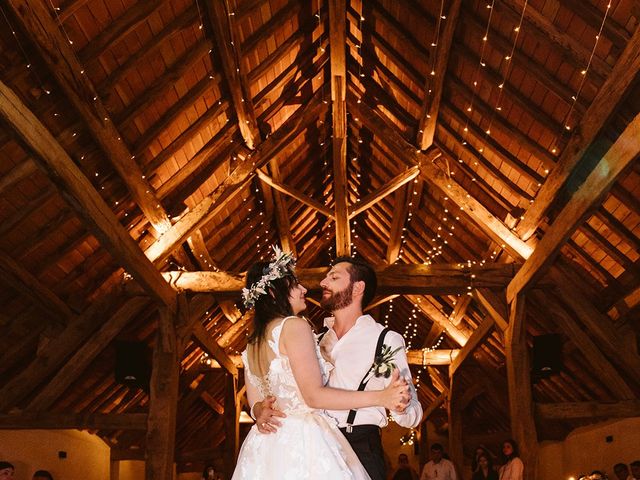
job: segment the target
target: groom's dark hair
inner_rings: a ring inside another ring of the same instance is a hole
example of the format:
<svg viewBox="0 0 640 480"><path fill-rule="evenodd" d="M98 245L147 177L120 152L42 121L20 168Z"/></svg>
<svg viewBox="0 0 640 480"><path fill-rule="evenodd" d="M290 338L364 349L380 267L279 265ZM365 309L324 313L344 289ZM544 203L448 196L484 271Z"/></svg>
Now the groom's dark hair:
<svg viewBox="0 0 640 480"><path fill-rule="evenodd" d="M371 265L362 259L348 256L342 256L335 259L332 264L333 265L344 262L350 264L349 272L351 282L363 281L365 285L362 301L362 308L365 308L374 298L377 287L377 279L375 271Z"/></svg>

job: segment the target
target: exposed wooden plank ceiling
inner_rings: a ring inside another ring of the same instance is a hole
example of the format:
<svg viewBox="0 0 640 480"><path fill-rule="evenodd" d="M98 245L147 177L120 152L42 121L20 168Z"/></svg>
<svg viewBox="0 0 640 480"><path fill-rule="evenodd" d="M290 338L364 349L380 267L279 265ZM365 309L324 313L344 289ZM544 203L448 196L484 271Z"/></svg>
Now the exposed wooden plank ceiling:
<svg viewBox="0 0 640 480"><path fill-rule="evenodd" d="M112 379L113 339L133 339L153 345L159 330L164 347L155 364L179 363L180 380L164 386L154 379L151 398L166 403L165 391L178 389L176 457L181 464L217 457L231 417L220 414L239 407L235 383L200 363L204 348L234 375L234 359L245 346L251 320L235 296L248 265L269 255L271 243L297 253L301 276L314 288L331 258L351 252L370 260L381 272L381 291L371 312L403 334L411 348L461 349L452 367L415 365L421 376L420 398L436 423L459 433L460 422L483 415L501 432L511 425L502 412L529 409L532 415L511 427L521 438L562 436L589 417L616 417L635 412L640 391L640 359L637 352L640 255L640 171L638 149L640 14L633 0L450 2L371 0L286 1L260 0L193 1L7 0L0 23L0 65L2 128L0 135L0 324L8 333L0 339L3 392L0 413L25 410L2 419L3 428L44 424L93 428L113 446L114 458L133 458L147 447L157 472L166 470L165 445L155 444L139 428L145 420L162 429L146 391L119 385ZM565 371L531 386L532 403L507 393L528 384L526 365L519 360L534 335L557 333L565 339ZM476 420L466 426L464 441L487 434L486 425ZM460 411L444 419L440 407L449 394ZM215 291L216 295L180 295L175 289ZM86 320L102 307L103 328ZM324 313L312 304L308 316L318 324Z"/></svg>

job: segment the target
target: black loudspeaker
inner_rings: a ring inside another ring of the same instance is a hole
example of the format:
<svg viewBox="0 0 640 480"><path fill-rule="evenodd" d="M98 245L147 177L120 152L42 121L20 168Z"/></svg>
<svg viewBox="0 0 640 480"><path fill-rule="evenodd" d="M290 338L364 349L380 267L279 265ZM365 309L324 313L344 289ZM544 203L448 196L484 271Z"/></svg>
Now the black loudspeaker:
<svg viewBox="0 0 640 480"><path fill-rule="evenodd" d="M532 373L534 377L541 378L545 378L551 375L559 373L563 369L562 351L563 341L561 335L555 334L548 334L533 337L532 362Z"/></svg>
<svg viewBox="0 0 640 480"><path fill-rule="evenodd" d="M115 377L117 382L130 387L135 387L148 390L150 381L151 373L150 350L144 342L122 341L116 341L116 354Z"/></svg>

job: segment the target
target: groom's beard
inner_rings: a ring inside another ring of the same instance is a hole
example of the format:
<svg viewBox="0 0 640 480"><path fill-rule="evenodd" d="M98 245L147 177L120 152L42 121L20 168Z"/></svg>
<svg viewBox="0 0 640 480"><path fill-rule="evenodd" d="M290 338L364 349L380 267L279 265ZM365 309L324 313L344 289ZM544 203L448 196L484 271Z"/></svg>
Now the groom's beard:
<svg viewBox="0 0 640 480"><path fill-rule="evenodd" d="M352 302L353 283L350 283L344 290L337 292L333 293L328 297L326 298L323 296L320 303L322 308L328 311L333 312L349 306Z"/></svg>

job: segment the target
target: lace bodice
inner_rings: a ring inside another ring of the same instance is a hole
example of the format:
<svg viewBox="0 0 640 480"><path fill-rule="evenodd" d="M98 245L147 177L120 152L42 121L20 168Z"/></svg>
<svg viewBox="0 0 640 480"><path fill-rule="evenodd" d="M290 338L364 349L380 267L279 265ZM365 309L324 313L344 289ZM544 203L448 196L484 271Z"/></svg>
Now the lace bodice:
<svg viewBox="0 0 640 480"><path fill-rule="evenodd" d="M242 358L246 371L248 380L258 389L262 398L272 395L276 398L276 405L278 409L288 414L309 412L314 410L305 403L295 380L288 357L280 353L279 348L280 337L284 323L291 317L287 317L272 329L271 338L267 340L269 346L273 351L276 357L271 360L267 373L264 377L257 376L252 373L246 348L242 353ZM332 365L323 359L316 343L316 353L323 378L323 384L327 383Z"/></svg>

